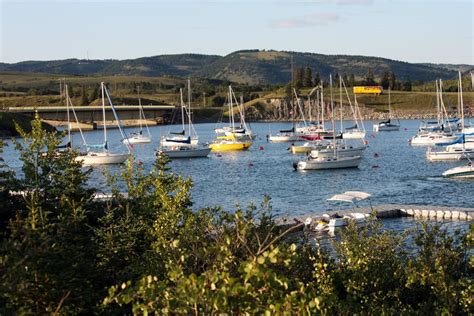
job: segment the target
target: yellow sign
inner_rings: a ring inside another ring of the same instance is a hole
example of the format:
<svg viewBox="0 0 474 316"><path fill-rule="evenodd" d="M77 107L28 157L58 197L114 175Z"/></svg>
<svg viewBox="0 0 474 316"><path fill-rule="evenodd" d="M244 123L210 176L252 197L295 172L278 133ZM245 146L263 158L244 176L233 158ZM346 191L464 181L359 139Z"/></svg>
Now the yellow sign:
<svg viewBox="0 0 474 316"><path fill-rule="evenodd" d="M383 88L380 86L354 86L353 89L353 93L356 94L374 94L379 95L383 92Z"/></svg>

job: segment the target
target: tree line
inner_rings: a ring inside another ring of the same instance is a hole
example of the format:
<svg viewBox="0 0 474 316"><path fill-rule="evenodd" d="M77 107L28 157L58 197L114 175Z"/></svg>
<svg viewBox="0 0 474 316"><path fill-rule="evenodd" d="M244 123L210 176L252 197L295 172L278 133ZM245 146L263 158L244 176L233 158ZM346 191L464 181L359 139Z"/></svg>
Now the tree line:
<svg viewBox="0 0 474 316"><path fill-rule="evenodd" d="M365 77L360 80L356 80L355 74L340 74L336 72L333 77L333 82L337 85L339 81L339 77L341 76L346 86L350 87L362 85L369 86L379 85L386 89L390 88L391 90L410 91L412 90L412 83L410 79L401 81L397 79L396 74L392 71L384 71L379 80L376 80L372 69L369 68ZM313 71L311 67L298 67L292 76L291 86L297 89L306 88L311 88L318 85L322 79L327 83L330 78L322 78L320 73L316 72L313 77Z"/></svg>

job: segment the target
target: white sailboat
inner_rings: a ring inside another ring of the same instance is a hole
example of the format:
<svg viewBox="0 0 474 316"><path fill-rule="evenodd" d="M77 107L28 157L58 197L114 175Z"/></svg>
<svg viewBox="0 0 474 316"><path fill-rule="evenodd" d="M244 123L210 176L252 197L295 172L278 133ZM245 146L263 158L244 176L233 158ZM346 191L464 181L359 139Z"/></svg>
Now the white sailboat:
<svg viewBox="0 0 474 316"><path fill-rule="evenodd" d="M180 144L176 146L173 142L169 141L162 142L160 149L155 153L158 155L165 155L172 159L175 158L200 158L207 157L212 149L205 145L201 145L197 142L198 136L196 132L192 123L191 100L190 86L190 82L188 79L188 107L182 102L182 116L183 124L186 120L185 117L187 118L188 126L188 132L190 136L193 133L196 142L191 142L191 137L188 138L189 142L185 145ZM180 95L182 100L182 89ZM184 131L184 125L183 128Z"/></svg>
<svg viewBox="0 0 474 316"><path fill-rule="evenodd" d="M418 133L413 137L409 141L410 144L416 146L430 146L439 144L444 143L448 143L456 140L459 136L455 135L451 126L452 122L449 120L448 115L446 109L444 105L442 94L442 82L440 79L438 87L438 81L436 81L436 101L437 107L437 124L429 124L428 128L421 127Z"/></svg>
<svg viewBox="0 0 474 316"><path fill-rule="evenodd" d="M353 115L354 121L354 125L342 131L342 139L364 139L366 135L366 132L359 106L357 101L356 94L354 94L354 106L349 97L346 86L344 85L345 92Z"/></svg>
<svg viewBox="0 0 474 316"><path fill-rule="evenodd" d="M397 124L392 122L391 108L391 99L390 86L388 89L388 104L389 118L387 121L383 121L373 125L373 131L377 132L382 131L398 131L400 128L400 124Z"/></svg>
<svg viewBox="0 0 474 316"><path fill-rule="evenodd" d="M104 82L101 82L102 98L103 125L104 137L104 143L97 145L89 145L85 143L85 139L83 139L85 145L87 149L87 152L76 157L75 160L82 163L85 166L89 166L109 164L120 164L126 161L131 153L130 145L127 141L125 145L128 151L127 153L113 153L108 151L108 145L105 110L105 96L107 96L108 101L110 105L117 123L118 127L123 139L126 139L125 134L121 126L120 121L116 112L113 104L106 88Z"/></svg>
<svg viewBox="0 0 474 316"><path fill-rule="evenodd" d="M328 152L324 157L320 156L315 157L311 155L308 156L306 160L299 161L294 163L295 170L317 170L332 169L353 168L357 168L361 161L361 155L345 156L343 157L339 155L335 137L334 110L334 105L332 91L332 76L330 76L330 88L332 115L333 136L332 145L332 154Z"/></svg>
<svg viewBox="0 0 474 316"><path fill-rule="evenodd" d="M139 103L139 131L131 133L128 139L123 139L122 142L125 143L127 142L131 144L148 143L152 142L151 141L151 134L148 127L146 120L145 114L141 103L140 92L140 88L141 87L137 86L138 99ZM146 128L147 134L148 135L143 135L143 126L142 122L144 122Z"/></svg>
<svg viewBox="0 0 474 316"><path fill-rule="evenodd" d="M161 137L160 142L161 147L192 147L198 145L198 136L190 120L188 126L186 134L186 121L185 116L187 111L186 109L186 105L183 98L183 92L180 88L180 98L181 114L182 130L179 132L171 132L167 135ZM188 80L188 104L189 110L191 107L191 95L190 80Z"/></svg>

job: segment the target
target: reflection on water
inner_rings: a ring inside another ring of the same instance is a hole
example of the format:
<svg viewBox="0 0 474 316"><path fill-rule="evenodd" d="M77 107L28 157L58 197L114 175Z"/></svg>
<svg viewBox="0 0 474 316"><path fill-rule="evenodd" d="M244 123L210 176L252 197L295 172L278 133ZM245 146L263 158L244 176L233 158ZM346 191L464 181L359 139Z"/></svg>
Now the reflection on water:
<svg viewBox="0 0 474 316"><path fill-rule="evenodd" d="M288 151L289 143L270 144L266 142L266 133L291 127L291 123L253 123L252 128L258 136L250 150L241 152L210 153L209 158L176 160L171 162L172 171L182 175L191 177L194 182L193 199L195 208L218 205L230 210L238 203L245 205L251 201L258 205L265 194L271 197L275 215L299 215L311 212L320 213L330 208L346 207L348 206L331 204L325 200L332 195L350 190L359 190L373 194L373 203L426 204L466 207L474 207L474 182L445 179L440 176L443 171L463 163L461 162L447 162L429 163L425 157L426 148L409 146L408 139L416 132L420 121L401 121L402 127L400 131L374 134L367 132L369 145L359 169L326 170L309 172L295 172L291 164L304 156L293 155ZM145 169L149 169L154 161L154 152L158 145L160 136L168 132L169 126L150 127L153 138L151 144L134 144L134 152L136 159L142 162ZM94 169L90 184L106 192L104 172L116 173L120 170L119 166L104 166ZM212 142L215 124L196 124L196 129L202 142ZM108 134L111 150L123 151L123 147L120 142L121 137L118 130L109 130ZM19 163L12 147L8 145L4 154L6 162L13 168L19 168ZM103 136L102 131L85 132L87 140L91 142L100 141ZM75 132L74 143L80 144L80 136ZM373 122L366 122L366 129L371 128Z"/></svg>

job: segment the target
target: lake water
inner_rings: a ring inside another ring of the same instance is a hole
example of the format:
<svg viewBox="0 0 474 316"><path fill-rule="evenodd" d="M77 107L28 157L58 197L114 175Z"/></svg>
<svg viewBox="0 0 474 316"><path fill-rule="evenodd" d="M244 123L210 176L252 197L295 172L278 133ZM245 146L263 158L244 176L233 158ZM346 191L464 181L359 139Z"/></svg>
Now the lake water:
<svg viewBox="0 0 474 316"><path fill-rule="evenodd" d="M466 162L442 162L430 163L425 159L426 147L413 147L408 144L408 139L416 133L420 122L412 120L408 121L402 120L400 131L375 133L367 132L369 146L358 169L349 169L303 172L294 171L292 163L305 156L293 155L288 151L289 143L266 143L266 135L270 132L291 128L291 123L252 123L251 127L257 138L249 151L216 154L212 152L208 158L175 160L170 163L173 172L192 178L194 185L192 192L195 208L220 205L229 210L234 210L236 204L246 205L251 202L259 204L265 195L271 196L274 215L292 216L310 213L321 213L329 209L347 208L351 205L336 204L326 201L331 195L350 190L364 191L372 194L373 203L421 204L466 207L474 207L474 181L445 179L441 177L442 172ZM154 152L158 145L160 136L168 133L170 129L179 130L179 126L156 126L150 128L153 138L152 144L134 145L135 158L144 163L145 168L149 168L154 160ZM120 166L96 167L90 180L92 185L105 192L111 191L104 186L104 170L114 173L119 170ZM200 137L201 142L211 142L215 136L213 130L216 124L196 124L195 127ZM108 130L109 141L111 150L125 150L119 141L121 138L118 129ZM5 147L4 157L8 165L16 169L20 166L12 147ZM91 143L101 142L102 130L86 132L86 139ZM374 122L365 121L366 130L371 130ZM76 145L80 143L79 133L74 133L74 141ZM344 122L348 127L351 122ZM131 127L128 132L135 130Z"/></svg>

